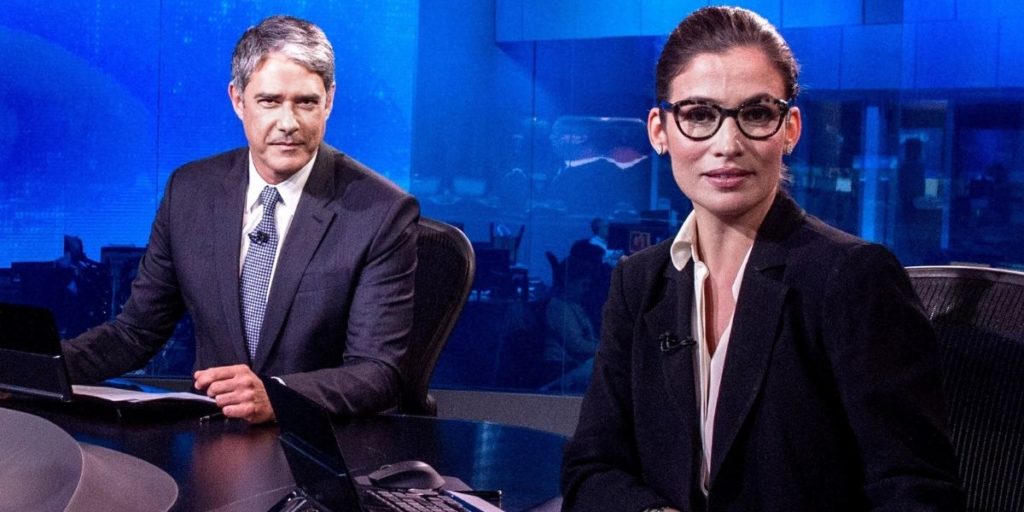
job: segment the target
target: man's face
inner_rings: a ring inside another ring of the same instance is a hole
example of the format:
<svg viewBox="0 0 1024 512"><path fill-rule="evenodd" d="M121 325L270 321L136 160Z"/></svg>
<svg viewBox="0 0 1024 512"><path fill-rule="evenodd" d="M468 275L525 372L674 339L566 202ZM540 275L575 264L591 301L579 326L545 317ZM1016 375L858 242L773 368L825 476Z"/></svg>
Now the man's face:
<svg viewBox="0 0 1024 512"><path fill-rule="evenodd" d="M326 91L321 77L279 53L271 53L260 63L243 91L229 84L229 92L235 112L241 120L257 172L271 185L287 179L308 163L323 139L326 122L330 114L333 102L334 86Z"/></svg>

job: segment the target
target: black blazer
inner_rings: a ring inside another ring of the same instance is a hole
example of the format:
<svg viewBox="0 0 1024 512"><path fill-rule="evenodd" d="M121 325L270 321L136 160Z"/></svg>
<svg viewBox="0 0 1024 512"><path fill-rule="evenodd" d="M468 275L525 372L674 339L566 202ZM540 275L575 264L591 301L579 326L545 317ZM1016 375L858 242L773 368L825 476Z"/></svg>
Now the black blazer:
<svg viewBox="0 0 1024 512"><path fill-rule="evenodd" d="M65 345L69 369L74 382L94 382L143 366L164 345L185 309L191 314L196 330L196 369L235 364L250 364L255 372L282 377L288 385L338 413L354 414L376 411L393 404L398 388L398 362L406 347L411 326L416 249L415 226L419 213L416 201L379 175L328 145L321 146L279 255L264 320L262 340L254 360L250 361L245 347L239 301L240 241L248 172L248 148L239 149L182 166L169 179L129 301L115 322L93 329Z"/></svg>
<svg viewBox="0 0 1024 512"><path fill-rule="evenodd" d="M687 511L727 511L960 510L961 501L937 366L936 339L900 264L889 251L832 228L803 212L785 193L779 193L760 229L745 271L737 303L717 408L708 499L699 488L701 447L694 375L694 347L660 342L689 338L693 291L693 262L680 272L670 264L669 240L626 259L616 269L604 313L602 338L576 432L566 448L562 477L565 511L639 511L648 507L671 506Z"/></svg>

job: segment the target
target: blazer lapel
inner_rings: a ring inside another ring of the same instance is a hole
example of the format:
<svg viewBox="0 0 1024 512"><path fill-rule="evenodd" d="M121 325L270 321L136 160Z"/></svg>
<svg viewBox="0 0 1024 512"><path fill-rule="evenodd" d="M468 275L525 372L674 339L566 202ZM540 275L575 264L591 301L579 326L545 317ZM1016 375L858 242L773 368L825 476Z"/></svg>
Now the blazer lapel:
<svg viewBox="0 0 1024 512"><path fill-rule="evenodd" d="M669 417L680 426L689 426L685 437L690 441L682 446L684 461L691 461L686 474L679 475L687 489L692 489L698 478L702 451L695 386L694 341L691 335L691 323L690 314L692 307L694 265L692 260L682 271L678 271L668 262L663 278L665 287L658 302L643 316L649 343L657 344L657 348L649 349L658 352L662 360L662 377L670 396L666 403L670 404Z"/></svg>
<svg viewBox="0 0 1024 512"><path fill-rule="evenodd" d="M657 349L661 354L664 362L662 366L665 386L672 394L673 398L671 402L679 407L675 412L678 418L687 418L694 414L696 403L695 395L694 362L689 313L692 307L693 265L691 261L681 272L668 265L665 274L666 285L661 300L643 316L650 341L659 345ZM687 293L686 282L690 283L691 292Z"/></svg>
<svg viewBox="0 0 1024 512"><path fill-rule="evenodd" d="M273 347L278 341L284 323L292 306L299 283L303 274L335 215L328 207L334 196L335 187L331 152L322 145L318 156L304 189L283 246L280 251L268 300L259 344L252 369L257 373L261 371Z"/></svg>
<svg viewBox="0 0 1024 512"><path fill-rule="evenodd" d="M789 288L780 277L785 266L788 250L784 245L785 238L799 223L804 214L784 192L779 192L759 231L746 268L734 315L733 327L725 362L715 417L710 482L712 488L731 447L759 395L765 374L770 363L786 296Z"/></svg>
<svg viewBox="0 0 1024 512"><path fill-rule="evenodd" d="M217 194L213 206L213 216L211 220L214 225L214 264L216 271L224 325L233 359L239 362L248 361L242 329L242 321L239 296L240 254L240 241L247 181L247 151L239 151L240 155L220 184L224 194Z"/></svg>

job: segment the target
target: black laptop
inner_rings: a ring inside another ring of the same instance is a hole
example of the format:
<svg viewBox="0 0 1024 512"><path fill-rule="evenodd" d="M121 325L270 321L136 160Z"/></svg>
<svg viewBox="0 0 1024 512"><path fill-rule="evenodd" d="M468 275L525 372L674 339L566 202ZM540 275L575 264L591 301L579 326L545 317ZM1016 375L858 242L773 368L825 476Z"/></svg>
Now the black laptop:
<svg viewBox="0 0 1024 512"><path fill-rule="evenodd" d="M358 484L346 465L330 415L326 410L273 378L261 377L280 427L279 439L298 489L284 498L270 511L275 512L311 511L334 512L362 511L477 512L482 511L446 490L400 490Z"/></svg>
<svg viewBox="0 0 1024 512"><path fill-rule="evenodd" d="M103 386L72 386L54 316L49 309L26 305L0 303L0 391L55 402L76 402L70 410L85 412L108 412L118 417L158 418L200 416L218 411L217 404L204 396L187 393L174 393L161 388L133 383L119 379L105 381Z"/></svg>
<svg viewBox="0 0 1024 512"><path fill-rule="evenodd" d="M73 398L72 388L61 350L60 339L53 315L49 309L30 306L0 303L0 390L67 402Z"/></svg>

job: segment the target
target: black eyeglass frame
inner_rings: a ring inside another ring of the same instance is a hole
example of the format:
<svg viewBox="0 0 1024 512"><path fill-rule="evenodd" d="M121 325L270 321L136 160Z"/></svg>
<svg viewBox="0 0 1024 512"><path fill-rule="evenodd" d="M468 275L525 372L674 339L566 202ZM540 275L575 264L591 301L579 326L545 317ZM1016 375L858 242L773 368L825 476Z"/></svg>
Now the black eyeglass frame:
<svg viewBox="0 0 1024 512"><path fill-rule="evenodd" d="M659 101L658 108L670 112L680 133L689 139L697 142L707 140L715 136L722 126L727 117L731 117L735 120L737 127L742 134L749 139L757 141L767 140L777 134L787 118L791 106L790 102L776 98L762 98L747 102L735 108L730 109L707 101L684 99L671 104L664 100ZM747 133L739 121L739 113L745 108L767 102L778 106L781 110L777 126L770 134L759 136L753 136ZM686 133L682 128L678 114L679 109L688 105L700 105L710 107L716 110L719 114L718 124L709 135L701 137L694 137Z"/></svg>

